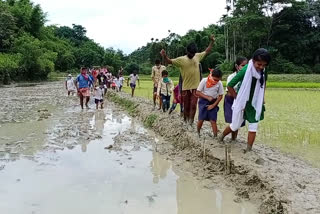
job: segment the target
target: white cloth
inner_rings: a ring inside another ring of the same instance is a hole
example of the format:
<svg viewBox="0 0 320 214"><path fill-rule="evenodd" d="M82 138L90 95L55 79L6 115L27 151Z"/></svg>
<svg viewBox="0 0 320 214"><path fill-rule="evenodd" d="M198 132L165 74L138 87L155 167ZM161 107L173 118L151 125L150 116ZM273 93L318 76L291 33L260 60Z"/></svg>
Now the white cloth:
<svg viewBox="0 0 320 214"><path fill-rule="evenodd" d="M67 80L67 90L70 91L76 91L76 87L74 83L74 79L72 78L68 79Z"/></svg>
<svg viewBox="0 0 320 214"><path fill-rule="evenodd" d="M123 78L125 77L119 77L120 84L122 87L125 79Z"/></svg>
<svg viewBox="0 0 320 214"><path fill-rule="evenodd" d="M258 128L258 123L249 123L248 126L248 131L251 132L257 132Z"/></svg>
<svg viewBox="0 0 320 214"><path fill-rule="evenodd" d="M103 100L104 90L104 88L96 87L96 89L94 95L94 99Z"/></svg>
<svg viewBox="0 0 320 214"><path fill-rule="evenodd" d="M116 79L115 82L117 88L119 88L121 85L122 87L120 79Z"/></svg>
<svg viewBox="0 0 320 214"><path fill-rule="evenodd" d="M237 72L235 72L233 73L228 76L226 85L228 85L228 84L237 74ZM235 91L238 91L239 83L237 85L233 87ZM228 92L228 88L226 86L226 92Z"/></svg>
<svg viewBox="0 0 320 214"><path fill-rule="evenodd" d="M197 91L199 91L206 95L207 96L209 96L215 99L220 95L222 95L224 94L224 90L222 82L220 81L215 85L213 87L209 88L206 87L207 79L209 78L204 78L200 83L197 89Z"/></svg>
<svg viewBox="0 0 320 214"><path fill-rule="evenodd" d="M265 83L264 81L263 87L261 87L258 81L261 77L261 74L255 68L252 60L250 60L243 80L239 91L237 97L234 102L232 108L233 109L231 129L234 131L238 130L243 122L243 118L244 110L246 106L246 104L249 99L252 81L252 78L256 78L257 82L253 96L252 103L252 105L256 112L255 118L257 122L258 121L260 120L264 97Z"/></svg>
<svg viewBox="0 0 320 214"><path fill-rule="evenodd" d="M135 84L137 83L135 82L139 79L139 75L138 77L137 73L135 77L134 74L131 74L130 77L130 83Z"/></svg>

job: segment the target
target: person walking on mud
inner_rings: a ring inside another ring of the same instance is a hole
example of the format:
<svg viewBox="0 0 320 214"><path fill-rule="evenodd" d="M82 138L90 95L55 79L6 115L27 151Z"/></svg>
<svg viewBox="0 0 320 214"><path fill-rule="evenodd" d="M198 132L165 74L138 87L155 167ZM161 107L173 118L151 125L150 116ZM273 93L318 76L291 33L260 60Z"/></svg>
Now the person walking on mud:
<svg viewBox="0 0 320 214"><path fill-rule="evenodd" d="M131 74L130 75L127 81L127 85L129 86L129 82L130 80L130 85L132 92L131 94L133 98L134 95L134 93L136 86L136 81L138 81L138 83L140 86L139 77L136 71L135 71Z"/></svg>
<svg viewBox="0 0 320 214"><path fill-rule="evenodd" d="M225 122L229 124L233 123L232 122L232 106L234 102L234 99L228 89L226 89L226 94L224 100L224 112ZM227 81L227 85L248 62L247 58L243 57L238 57L235 62L233 70L234 72L228 76ZM232 141L235 141L237 137L238 133L238 131L234 131L236 132L232 132L232 138L231 136ZM238 88L240 84L237 84L234 88L235 91L238 91ZM245 126L245 122L242 123L241 127Z"/></svg>
<svg viewBox="0 0 320 214"><path fill-rule="evenodd" d="M69 97L71 93L72 97L76 91L75 81L74 80L71 74L69 74L65 82L66 89Z"/></svg>
<svg viewBox="0 0 320 214"><path fill-rule="evenodd" d="M208 76L208 77L203 79L198 86L196 95L200 97L198 104L199 114L198 118L199 118L197 126L197 131L200 138L200 131L203 125L203 121L210 121L214 137L217 137L218 129L216 124L219 108L218 106L223 97L224 91L222 81L221 83L222 73L218 67L213 70L213 68Z"/></svg>
<svg viewBox="0 0 320 214"><path fill-rule="evenodd" d="M174 59L170 59L166 54L165 50L163 48L160 52L162 56L168 64L172 64L180 69L182 79L183 79L181 96L182 96L184 111L184 121L190 123L191 126L194 122L194 118L196 111L198 98L196 94L197 88L200 82L200 75L201 77L199 66L200 61L208 54L210 53L215 40L214 35L210 35L210 42L206 50L200 53L197 53L198 51L196 44L194 43L189 44L186 49L187 55L179 57Z"/></svg>
<svg viewBox="0 0 320 214"><path fill-rule="evenodd" d="M87 69L85 68L81 68L81 74L77 76L75 84L80 98L80 103L82 110L83 108L84 99L86 100L86 104L85 102L86 108L89 108L88 104L90 99L90 84L93 84L93 80L94 81L87 73Z"/></svg>
<svg viewBox="0 0 320 214"><path fill-rule="evenodd" d="M154 110L156 106L157 95L157 90L159 81L163 78L161 76L163 71L166 70L166 67L160 64L160 60L158 58L155 62L155 66L152 67L152 72L151 76L153 83L153 94ZM162 105L162 99L159 99L159 110L161 109Z"/></svg>
<svg viewBox="0 0 320 214"><path fill-rule="evenodd" d="M172 80L168 78L168 73L165 69L163 72L162 70L162 77L160 81L158 82L157 95L162 101L162 106L163 112L165 112L169 110L170 106L170 99L174 89L174 85Z"/></svg>
<svg viewBox="0 0 320 214"><path fill-rule="evenodd" d="M271 59L270 55L266 49L260 48L254 52L253 57L245 67L237 73L237 75L227 84L228 90L233 98L235 98L232 108L232 121L230 125L226 127L223 133L219 137L219 141L223 141L224 137L233 132L237 131L245 120L249 121L248 130L247 147L244 151L245 153L251 151L254 143L258 126L259 121L264 119L265 103L264 99L266 83L267 79L267 74L265 71L265 67L270 63ZM238 92L235 91L234 88L239 82L241 84Z"/></svg>

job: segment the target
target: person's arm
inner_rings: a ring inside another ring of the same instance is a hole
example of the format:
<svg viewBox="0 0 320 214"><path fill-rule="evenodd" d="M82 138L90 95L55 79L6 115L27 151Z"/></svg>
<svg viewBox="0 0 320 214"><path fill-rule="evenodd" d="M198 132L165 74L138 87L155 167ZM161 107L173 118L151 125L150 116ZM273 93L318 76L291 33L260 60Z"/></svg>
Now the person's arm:
<svg viewBox="0 0 320 214"><path fill-rule="evenodd" d="M247 66L246 66L238 72L236 76L232 78L232 79L227 85L228 90L233 98L236 98L237 94L235 90L234 89L235 86L244 79L245 74L247 69Z"/></svg>
<svg viewBox="0 0 320 214"><path fill-rule="evenodd" d="M67 81L66 79L65 84L66 89L68 89L67 86Z"/></svg>
<svg viewBox="0 0 320 214"><path fill-rule="evenodd" d="M75 85L78 92L79 92L78 82L78 78L80 77L77 77L74 82Z"/></svg>
<svg viewBox="0 0 320 214"><path fill-rule="evenodd" d="M171 83L170 92L173 93L174 87L173 81L171 80L169 81L171 81L170 85Z"/></svg>
<svg viewBox="0 0 320 214"><path fill-rule="evenodd" d="M219 105L219 104L223 97L224 91L223 85L221 81L219 81L218 85L219 83L218 93L218 97L215 102L211 105L208 106L208 110L210 110L214 108Z"/></svg>
<svg viewBox="0 0 320 214"><path fill-rule="evenodd" d="M158 83L157 92L157 96L160 97L161 81L161 79Z"/></svg>
<svg viewBox="0 0 320 214"><path fill-rule="evenodd" d="M94 77L93 76L89 76L89 80L90 80L92 86L94 86Z"/></svg>
<svg viewBox="0 0 320 214"><path fill-rule="evenodd" d="M196 95L201 98L206 99L211 102L213 99L211 96L208 96L204 94L200 91L197 90Z"/></svg>
<svg viewBox="0 0 320 214"><path fill-rule="evenodd" d="M205 99L211 102L213 99L211 96L208 96L201 92L205 89L204 88L206 83L206 81L204 78L200 83L197 89L196 94L198 96L201 98Z"/></svg>
<svg viewBox="0 0 320 214"><path fill-rule="evenodd" d="M206 55L207 55L211 52L213 45L215 41L215 37L213 33L210 37L210 42L208 46L205 51Z"/></svg>
<svg viewBox="0 0 320 214"><path fill-rule="evenodd" d="M152 69L151 76L153 83L155 80L154 76L155 77L154 71L155 72L153 68Z"/></svg>
<svg viewBox="0 0 320 214"><path fill-rule="evenodd" d="M223 97L223 95L219 95L215 102L213 104L209 105L207 109L210 110L211 110L217 106L219 104Z"/></svg>
<svg viewBox="0 0 320 214"><path fill-rule="evenodd" d="M165 60L168 64L172 64L172 60L167 56L165 51L163 48L160 53L161 55Z"/></svg>
<svg viewBox="0 0 320 214"><path fill-rule="evenodd" d="M127 80L127 86L129 86L130 76L129 76Z"/></svg>

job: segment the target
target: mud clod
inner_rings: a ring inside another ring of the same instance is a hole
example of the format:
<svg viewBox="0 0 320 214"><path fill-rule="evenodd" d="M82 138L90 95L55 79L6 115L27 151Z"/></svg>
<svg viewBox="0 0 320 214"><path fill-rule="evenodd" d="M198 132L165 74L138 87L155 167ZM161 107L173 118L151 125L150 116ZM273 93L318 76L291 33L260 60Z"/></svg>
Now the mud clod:
<svg viewBox="0 0 320 214"><path fill-rule="evenodd" d="M110 150L113 149L113 145L108 145L110 146L108 146L104 148Z"/></svg>

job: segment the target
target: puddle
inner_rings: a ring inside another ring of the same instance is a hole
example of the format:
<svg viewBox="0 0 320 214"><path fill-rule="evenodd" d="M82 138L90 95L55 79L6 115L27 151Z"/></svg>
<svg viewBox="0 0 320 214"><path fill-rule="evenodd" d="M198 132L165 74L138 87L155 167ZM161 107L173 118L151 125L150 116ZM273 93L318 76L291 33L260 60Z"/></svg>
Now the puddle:
<svg viewBox="0 0 320 214"><path fill-rule="evenodd" d="M122 113L114 113L109 109L95 112L88 124L88 129L93 129L98 133L102 135L101 139L93 140L89 144L83 143L70 150L66 149L62 151L51 152L47 151L37 153L34 160L22 159L10 162L0 161L0 165L6 165L0 172L0 209L2 214L19 214L23 213L38 214L47 214L66 213L71 214L104 213L120 214L124 213L183 214L192 214L196 213L207 214L246 214L257 213L256 207L248 202L236 203L232 200L236 199L233 193L217 189L207 189L201 186L199 182L188 176L175 171L170 162L157 153L152 151L152 144L155 139L153 135L146 138L150 141L135 147L141 142L128 142L118 151L114 150L110 151L103 148L113 143L113 137L128 133L134 135L151 135L139 124ZM138 140L132 136L132 141Z"/></svg>

